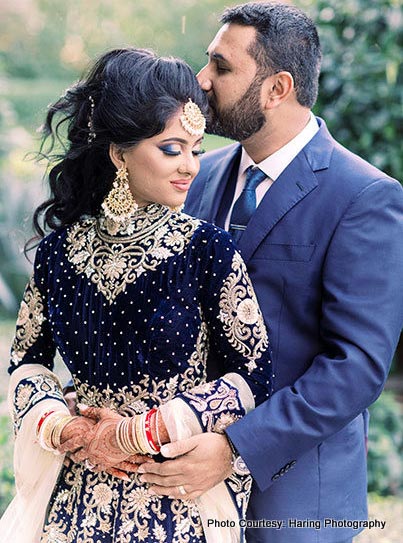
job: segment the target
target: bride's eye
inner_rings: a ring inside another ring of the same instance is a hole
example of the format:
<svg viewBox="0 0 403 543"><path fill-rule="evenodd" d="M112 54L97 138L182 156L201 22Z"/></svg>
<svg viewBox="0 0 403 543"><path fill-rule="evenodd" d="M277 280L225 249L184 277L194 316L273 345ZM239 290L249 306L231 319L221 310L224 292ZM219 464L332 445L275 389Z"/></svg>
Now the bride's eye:
<svg viewBox="0 0 403 543"><path fill-rule="evenodd" d="M160 146L159 149L165 154L169 156L177 156L181 154L181 150L180 149L179 150L177 145L167 145L163 146Z"/></svg>

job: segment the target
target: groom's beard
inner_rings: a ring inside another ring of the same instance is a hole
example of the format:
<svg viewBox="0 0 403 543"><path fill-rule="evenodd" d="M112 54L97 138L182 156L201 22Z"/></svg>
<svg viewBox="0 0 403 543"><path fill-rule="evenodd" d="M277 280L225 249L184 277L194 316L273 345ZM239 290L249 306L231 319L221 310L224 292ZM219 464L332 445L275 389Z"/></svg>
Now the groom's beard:
<svg viewBox="0 0 403 543"><path fill-rule="evenodd" d="M244 141L253 135L261 129L265 122L265 118L261 106L261 87L263 81L261 77L256 76L247 90L241 98L233 105L229 107L220 109L217 106L214 94L209 97L210 112L206 130L207 133L225 137L238 141Z"/></svg>

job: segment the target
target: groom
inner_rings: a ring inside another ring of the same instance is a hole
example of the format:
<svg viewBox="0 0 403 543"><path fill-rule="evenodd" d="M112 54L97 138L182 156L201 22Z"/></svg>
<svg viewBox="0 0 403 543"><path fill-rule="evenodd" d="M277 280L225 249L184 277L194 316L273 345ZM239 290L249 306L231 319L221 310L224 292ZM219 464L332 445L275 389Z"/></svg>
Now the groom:
<svg viewBox="0 0 403 543"><path fill-rule="evenodd" d="M205 434L163 447L165 456L178 459L141 467L143 481L152 482L154 492L182 498L177 488L180 484L193 499L228 475L231 470L231 449L244 460L255 481L248 514L254 520L281 521L277 526L248 529L247 542L287 543L347 542L363 528L352 522L366 519L366 459L367 407L377 399L384 385L403 322L403 192L400 184L338 144L329 134L325 122L310 113L317 96L321 54L317 32L312 21L296 7L277 3L251 3L227 9L222 17L222 27L208 48L208 63L197 76L203 89L208 93L211 109L210 132L232 138L240 142L208 154L202 162L200 173L192 185L185 211L229 230L236 241L249 270L270 333L273 356L275 388L271 399L228 428L225 435Z"/></svg>

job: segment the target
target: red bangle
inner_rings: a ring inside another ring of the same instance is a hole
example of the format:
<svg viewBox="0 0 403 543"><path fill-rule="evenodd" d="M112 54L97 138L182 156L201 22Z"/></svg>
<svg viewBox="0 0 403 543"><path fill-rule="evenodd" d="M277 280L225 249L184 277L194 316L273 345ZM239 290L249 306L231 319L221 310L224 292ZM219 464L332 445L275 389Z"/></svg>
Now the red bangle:
<svg viewBox="0 0 403 543"><path fill-rule="evenodd" d="M153 407L147 414L145 418L145 432L147 440L150 446L155 452L159 452L160 451L160 447L156 444L152 436L151 427L151 417L156 413L157 409Z"/></svg>
<svg viewBox="0 0 403 543"><path fill-rule="evenodd" d="M50 410L52 411L45 412L42 416L38 422L36 430L36 434L38 435L40 431L40 429L43 423L47 417L51 414L55 412L54 410Z"/></svg>

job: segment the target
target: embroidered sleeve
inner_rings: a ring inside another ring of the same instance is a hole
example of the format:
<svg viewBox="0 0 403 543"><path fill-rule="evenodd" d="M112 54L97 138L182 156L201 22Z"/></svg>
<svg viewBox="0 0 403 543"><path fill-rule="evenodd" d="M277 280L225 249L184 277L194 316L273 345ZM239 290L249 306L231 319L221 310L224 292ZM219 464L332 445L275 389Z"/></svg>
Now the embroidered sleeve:
<svg viewBox="0 0 403 543"><path fill-rule="evenodd" d="M257 406L271 395L272 387L272 371L271 355L268 334L261 310L243 259L232 243L227 233L219 230L208 247L207 279L201 284L203 314L208 326L210 346L208 364L208 373L218 376L233 372L239 374L248 385L254 397Z"/></svg>
<svg viewBox="0 0 403 543"><path fill-rule="evenodd" d="M52 369L55 350L54 344L52 338L43 298L32 276L26 287L20 307L17 319L15 336L11 348L11 358L10 363L9 374L22 364L32 363L41 364Z"/></svg>
<svg viewBox="0 0 403 543"><path fill-rule="evenodd" d="M11 355L9 373L19 370L15 375L20 379L13 390L13 419L15 433L19 430L24 416L42 400L56 400L65 404L60 383L54 375L48 370L52 370L54 364L55 346L49 321L47 303L44 295L46 283L43 277L44 271L44 256L41 245L38 249L35 261L34 272L26 287L17 317L15 336L11 348Z"/></svg>
<svg viewBox="0 0 403 543"><path fill-rule="evenodd" d="M204 260L203 279L200 284L200 302L209 337L208 374L217 378L183 393L181 397L192 409L197 416L204 431L223 432L226 427L245 415L248 410L264 401L270 396L272 387L272 369L268 335L262 314L244 262L225 232L217 230L216 234L206 245L206 253Z"/></svg>
<svg viewBox="0 0 403 543"><path fill-rule="evenodd" d="M218 318L222 324L223 331L230 345L245 358L247 370L250 374L257 366L257 362L267 351L269 343L265 325L259 305L244 263L239 253L235 252L231 264L231 271L224 281L219 294L219 310Z"/></svg>
<svg viewBox="0 0 403 543"><path fill-rule="evenodd" d="M25 378L20 381L15 389L14 394L13 414L14 430L16 434L19 429L24 416L39 402L43 400L54 399L60 401L65 405L62 389L59 382L54 376L45 374L39 374Z"/></svg>
<svg viewBox="0 0 403 543"><path fill-rule="evenodd" d="M225 428L246 414L246 410L242 404L237 387L225 378L221 378L195 387L188 392L183 393L182 399L186 401L197 415L200 422L205 432L212 432L223 433Z"/></svg>

